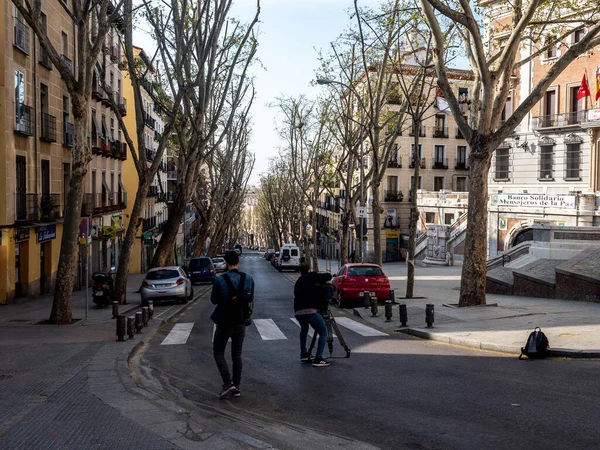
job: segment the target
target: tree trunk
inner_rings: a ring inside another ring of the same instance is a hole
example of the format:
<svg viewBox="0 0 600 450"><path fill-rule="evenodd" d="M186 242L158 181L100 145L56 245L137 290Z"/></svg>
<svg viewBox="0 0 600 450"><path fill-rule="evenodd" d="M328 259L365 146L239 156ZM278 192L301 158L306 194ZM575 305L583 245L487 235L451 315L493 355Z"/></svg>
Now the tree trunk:
<svg viewBox="0 0 600 450"><path fill-rule="evenodd" d="M151 181L151 177L147 177L143 182L139 184L126 233L120 255L119 260L112 298L112 301L116 301L120 304L126 304L127 280L129 269L129 265L131 256L138 230L138 222L142 215L144 204Z"/></svg>
<svg viewBox="0 0 600 450"><path fill-rule="evenodd" d="M413 298L414 292L415 261L416 243L416 232L419 219L419 212L417 198L417 193L421 159L419 149L419 141L420 121L415 120L413 123L414 145L414 173L411 185L411 215L412 219L410 224L409 237L409 245L407 257L407 271L406 298Z"/></svg>
<svg viewBox="0 0 600 450"><path fill-rule="evenodd" d="M183 217L184 217L187 203L183 189L178 189L175 196L172 206L168 212L169 216L158 245L153 257L151 267L161 267L167 265L171 258L173 252L173 248ZM184 224L184 235L185 233L185 222ZM184 246L187 244L184 241ZM188 237L186 235L184 239Z"/></svg>
<svg viewBox="0 0 600 450"><path fill-rule="evenodd" d="M311 219L311 224L312 228L311 231L312 235L313 247L311 251L312 263L312 270L317 273L319 269L318 266L317 241L317 222L316 215L317 205L317 201L313 201L312 209L313 207L313 213Z"/></svg>
<svg viewBox="0 0 600 450"><path fill-rule="evenodd" d="M382 264L381 230L381 211L379 197L379 190L380 182L375 179L377 178L374 174L374 179L372 185L372 195L373 199L372 203L373 219L373 233L374 251L375 253L373 262L381 266Z"/></svg>
<svg viewBox="0 0 600 450"><path fill-rule="evenodd" d="M80 225L83 195L85 190L85 179L88 164L91 159L87 145L88 104L86 99L73 96L72 100L74 123L74 138L72 156L73 167L66 204L61 245L56 278L54 297L49 322L56 324L70 324L72 320L72 298L75 279L77 271L79 223Z"/></svg>
<svg viewBox="0 0 600 450"><path fill-rule="evenodd" d="M477 155L486 155L482 157L475 157L475 152L469 156L470 170L468 209L468 226L466 234L464 254L464 261L462 270L459 306L467 306L482 305L486 303L486 295L485 291L486 283L487 231L487 212L488 192L487 177L490 166L492 154L487 148L477 149Z"/></svg>

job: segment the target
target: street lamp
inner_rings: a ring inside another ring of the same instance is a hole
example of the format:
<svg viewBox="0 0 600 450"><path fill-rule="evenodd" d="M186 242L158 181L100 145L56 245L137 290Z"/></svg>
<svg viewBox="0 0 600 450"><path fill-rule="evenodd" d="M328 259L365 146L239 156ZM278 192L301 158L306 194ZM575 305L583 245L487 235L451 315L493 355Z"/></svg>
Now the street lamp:
<svg viewBox="0 0 600 450"><path fill-rule="evenodd" d="M365 206L364 195L364 167L363 160L364 156L363 151L364 131L364 127L361 119L360 141L360 205L361 207ZM317 78L316 83L320 85L338 84L352 91L351 87L344 83L339 81L322 78ZM362 235L363 231L363 218L358 218L361 222L360 232L361 236L357 236L361 248L360 257L360 262L362 263L364 259L364 240ZM361 118L362 120L362 112L364 108L361 97L357 94L357 98L361 106Z"/></svg>

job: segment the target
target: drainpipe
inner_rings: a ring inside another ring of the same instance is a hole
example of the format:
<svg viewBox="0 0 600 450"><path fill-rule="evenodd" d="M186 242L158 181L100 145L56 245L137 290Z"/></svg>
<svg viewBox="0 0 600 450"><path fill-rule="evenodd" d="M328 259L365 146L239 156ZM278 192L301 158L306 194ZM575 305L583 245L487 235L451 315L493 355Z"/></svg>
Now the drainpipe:
<svg viewBox="0 0 600 450"><path fill-rule="evenodd" d="M35 179L34 190L37 199L38 193L39 171L39 164L38 139L38 135L37 120L38 114L37 102L38 98L37 91L38 74L37 63L37 40L35 34L33 34L33 92L33 107L34 115L33 119L34 133L34 157L35 161L34 174Z"/></svg>

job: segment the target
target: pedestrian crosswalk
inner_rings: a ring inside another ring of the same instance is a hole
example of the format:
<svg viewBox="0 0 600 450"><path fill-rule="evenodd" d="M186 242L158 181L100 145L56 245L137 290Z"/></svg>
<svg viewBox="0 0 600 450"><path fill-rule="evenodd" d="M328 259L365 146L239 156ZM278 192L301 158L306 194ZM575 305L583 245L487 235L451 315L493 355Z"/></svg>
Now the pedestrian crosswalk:
<svg viewBox="0 0 600 450"><path fill-rule="evenodd" d="M292 339L296 339L298 335L298 331L290 332L290 327L282 324L281 328L274 319L267 318L261 319L253 319L252 322L257 333L247 332L247 339L253 335L257 335L263 341L270 341L287 340L288 336L284 332L282 328L288 331ZM386 333L347 317L336 317L336 321L339 326L365 337L374 337L389 336ZM188 323L176 323L160 345L182 345L187 343L195 324L193 321ZM299 329L300 325L294 317L290 319ZM312 337L315 331L309 327L309 336ZM213 331L212 335L213 339L216 326L213 326Z"/></svg>

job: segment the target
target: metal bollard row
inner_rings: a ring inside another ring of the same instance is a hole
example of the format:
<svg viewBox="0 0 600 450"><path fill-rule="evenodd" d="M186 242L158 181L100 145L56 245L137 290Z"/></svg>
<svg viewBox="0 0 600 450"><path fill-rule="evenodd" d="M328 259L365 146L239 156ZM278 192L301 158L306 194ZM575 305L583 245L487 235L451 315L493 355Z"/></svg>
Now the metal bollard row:
<svg viewBox="0 0 600 450"><path fill-rule="evenodd" d="M403 303L399 305L399 316L401 324L403 327L407 326L408 317L407 312L407 305Z"/></svg>
<svg viewBox="0 0 600 450"><path fill-rule="evenodd" d="M127 317L127 332L129 339L133 339L134 337L135 332L134 330L135 316L132 315Z"/></svg>
<svg viewBox="0 0 600 450"><path fill-rule="evenodd" d="M389 300L389 299L385 301L385 312L386 322L390 322L392 318L393 314L392 309L392 300Z"/></svg>
<svg viewBox="0 0 600 450"><path fill-rule="evenodd" d="M118 307L118 302L114 301L112 303L112 311L113 319L115 319L117 318L119 314Z"/></svg>
<svg viewBox="0 0 600 450"><path fill-rule="evenodd" d="M427 304L426 307L426 320L427 328L431 328L433 327L434 319L434 305L432 304Z"/></svg>
<svg viewBox="0 0 600 450"><path fill-rule="evenodd" d="M124 338L126 330L126 325L125 316L123 315L119 315L117 316L116 327L116 332L118 339L116 340L120 341L124 341L125 339Z"/></svg>
<svg viewBox="0 0 600 450"><path fill-rule="evenodd" d="M143 327L147 326L149 321L153 315L153 303L151 300L147 307L142 307L142 311L138 311L133 315L127 316L118 314L118 303L113 301L113 315L116 311L116 333L119 341L125 341L124 337L126 333L130 339L133 339L136 333L141 333Z"/></svg>
<svg viewBox="0 0 600 450"><path fill-rule="evenodd" d="M378 312L378 301L377 297L371 297L370 300L371 307L371 311L372 317L376 317Z"/></svg>

